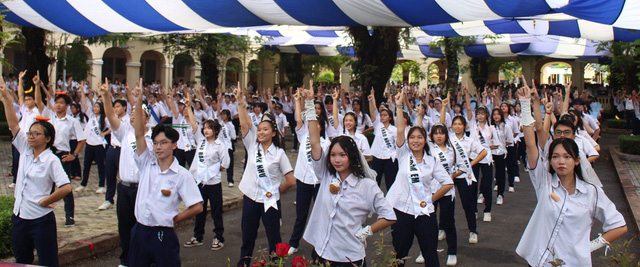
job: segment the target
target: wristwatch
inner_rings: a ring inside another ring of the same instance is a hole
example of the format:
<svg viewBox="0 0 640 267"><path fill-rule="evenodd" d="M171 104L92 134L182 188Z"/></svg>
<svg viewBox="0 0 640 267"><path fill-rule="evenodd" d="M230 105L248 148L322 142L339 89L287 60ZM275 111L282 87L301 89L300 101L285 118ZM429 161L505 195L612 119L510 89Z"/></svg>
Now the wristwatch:
<svg viewBox="0 0 640 267"><path fill-rule="evenodd" d="M78 156L78 154L76 153L72 153L73 156L77 158Z"/></svg>

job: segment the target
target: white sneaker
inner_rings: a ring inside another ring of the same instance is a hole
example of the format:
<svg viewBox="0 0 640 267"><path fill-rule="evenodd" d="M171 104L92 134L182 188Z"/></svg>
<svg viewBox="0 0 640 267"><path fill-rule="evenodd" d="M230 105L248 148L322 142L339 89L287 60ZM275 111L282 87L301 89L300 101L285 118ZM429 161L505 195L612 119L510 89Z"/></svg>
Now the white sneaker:
<svg viewBox="0 0 640 267"><path fill-rule="evenodd" d="M529 168L527 167L525 167L525 172L529 173L527 172L529 172Z"/></svg>
<svg viewBox="0 0 640 267"><path fill-rule="evenodd" d="M415 262L421 264L425 262L424 258L422 254L421 254L416 258Z"/></svg>
<svg viewBox="0 0 640 267"><path fill-rule="evenodd" d="M443 230L439 230L438 236L438 240L441 241L446 239L446 232Z"/></svg>
<svg viewBox="0 0 640 267"><path fill-rule="evenodd" d="M509 187L508 190L509 193L514 193L515 192L515 188L513 187Z"/></svg>
<svg viewBox="0 0 640 267"><path fill-rule="evenodd" d="M231 187L229 188L234 187L234 183L228 183L228 187Z"/></svg>
<svg viewBox="0 0 640 267"><path fill-rule="evenodd" d="M78 186L75 190L76 192L80 192L84 190L86 187L81 185L82 186Z"/></svg>
<svg viewBox="0 0 640 267"><path fill-rule="evenodd" d="M514 178L514 182L519 183L520 181L520 180L519 176L515 176Z"/></svg>
<svg viewBox="0 0 640 267"><path fill-rule="evenodd" d="M498 190L498 186L496 184L493 189L493 191L497 191Z"/></svg>
<svg viewBox="0 0 640 267"><path fill-rule="evenodd" d="M104 201L103 204L101 204L98 208L98 210L106 210L113 207L113 204L108 201Z"/></svg>
<svg viewBox="0 0 640 267"><path fill-rule="evenodd" d="M491 214L490 212L485 212L487 213L484 213L483 221L486 222L491 222L492 219Z"/></svg>
<svg viewBox="0 0 640 267"><path fill-rule="evenodd" d="M483 204L485 200L484 196L481 194L479 194L477 201L478 204Z"/></svg>
<svg viewBox="0 0 640 267"><path fill-rule="evenodd" d="M293 153L297 152L295 148L293 148L289 151L292 153Z"/></svg>
<svg viewBox="0 0 640 267"><path fill-rule="evenodd" d="M299 251L298 248L294 247L290 247L290 249L288 251L287 256L290 256Z"/></svg>
<svg viewBox="0 0 640 267"><path fill-rule="evenodd" d="M14 183L12 183L8 185L8 188L15 188L16 184Z"/></svg>
<svg viewBox="0 0 640 267"><path fill-rule="evenodd" d="M125 265L119 264L118 267L128 267Z"/></svg>
<svg viewBox="0 0 640 267"><path fill-rule="evenodd" d="M477 244L478 242L478 234L476 233L471 232L469 236L469 244Z"/></svg>
<svg viewBox="0 0 640 267"><path fill-rule="evenodd" d="M106 193L106 188L104 187L100 187L94 192L98 194L102 194Z"/></svg>
<svg viewBox="0 0 640 267"><path fill-rule="evenodd" d="M453 266L457 265L457 256L455 255L448 255L446 265L449 266Z"/></svg>
<svg viewBox="0 0 640 267"><path fill-rule="evenodd" d="M504 201L503 196L499 195L496 199L496 204L499 205L503 205Z"/></svg>

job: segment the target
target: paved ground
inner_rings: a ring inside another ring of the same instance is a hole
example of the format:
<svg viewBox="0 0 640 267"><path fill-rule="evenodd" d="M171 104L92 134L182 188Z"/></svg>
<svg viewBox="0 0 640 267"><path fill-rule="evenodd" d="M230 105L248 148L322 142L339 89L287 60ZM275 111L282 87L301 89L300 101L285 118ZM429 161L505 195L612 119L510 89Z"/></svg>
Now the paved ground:
<svg viewBox="0 0 640 267"><path fill-rule="evenodd" d="M457 201L456 214L458 234L458 266L521 266L527 264L514 251L535 206L535 198L533 189L526 173L521 171L521 183L516 184L516 193L506 193L504 206L493 206L493 223L478 222L479 244L471 245L467 243L468 231L460 203ZM235 209L224 214L226 230L225 235L227 241L223 250L215 252L209 250L208 245L212 237L212 223L208 219L204 246L193 248L181 248L181 255L184 266L228 266L228 259L233 267L238 260L241 241L240 221L242 209ZM605 134L601 140L602 151L600 159L595 163L594 167L604 185L604 190L629 223L632 219L630 210L624 196L608 151L608 146L617 145L617 138L611 134ZM295 211L293 203L295 199L295 191L282 194L283 226L281 230L283 241L287 242L290 236L295 218ZM69 266L117 266L119 249L89 259L75 262ZM116 223L101 219L94 220L95 216L109 212L115 214L113 210L102 212L93 211L87 209L92 218L85 217L81 219L77 210L80 225L68 231L72 232L81 231L84 221L87 225L87 233L95 232L88 225L100 225L104 228L113 229L103 224ZM180 241L185 243L192 235L192 225L187 225L178 230ZM255 247L267 247L267 240L261 225ZM592 255L594 266L601 266L609 263L599 257L604 254L602 250ZM303 241L298 255L310 257L311 247ZM630 239L638 235L636 227L631 227L623 239ZM600 222L593 226L591 237L595 237L602 230ZM632 253L640 254L640 246L636 240L629 249ZM367 251L369 265L374 258L374 246L370 245ZM411 251L409 256L414 257L418 255L417 241ZM242 167L240 161L243 151L236 155L237 169ZM439 252L442 266L446 260L446 252ZM391 246L390 234L385 237L385 245ZM439 248L446 248L446 242L440 241ZM58 217L62 217L63 210L56 210ZM370 244L379 239L377 235L370 240ZM77 201L77 206L83 206L84 197L81 201ZM91 207L98 206L101 201L86 206ZM60 230L59 235L64 239L66 234ZM96 198L92 192L86 199ZM409 266L419 266L411 260ZM0 160L7 156L2 152ZM0 192L5 192L4 183ZM225 192L232 192L237 189L225 190ZM96 178L89 185L97 183ZM483 205L479 205L479 210L483 210ZM3 166L8 166L2 161ZM295 155L289 155L291 159Z"/></svg>

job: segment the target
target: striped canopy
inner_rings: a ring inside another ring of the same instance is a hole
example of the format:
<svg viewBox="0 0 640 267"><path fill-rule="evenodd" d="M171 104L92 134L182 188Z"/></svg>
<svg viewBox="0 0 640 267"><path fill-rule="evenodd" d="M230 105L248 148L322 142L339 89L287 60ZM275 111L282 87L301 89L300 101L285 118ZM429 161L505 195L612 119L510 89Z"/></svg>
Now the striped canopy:
<svg viewBox="0 0 640 267"><path fill-rule="evenodd" d="M418 40L418 44L401 52L405 56L440 56L428 47L428 41L437 36L479 36L479 43L466 47L465 52L470 56L544 55L558 57L591 57L604 55L595 51L596 41L620 40L633 41L640 36L635 30L640 29L640 0L413 0L7 0L0 4L5 10L6 20L15 24L36 27L88 37L117 32L159 33L168 32L212 32L268 36L273 37L264 44L275 50L316 54L351 53L344 30L344 26L390 26L415 27L413 31ZM499 34L499 40L488 43L481 36Z"/></svg>

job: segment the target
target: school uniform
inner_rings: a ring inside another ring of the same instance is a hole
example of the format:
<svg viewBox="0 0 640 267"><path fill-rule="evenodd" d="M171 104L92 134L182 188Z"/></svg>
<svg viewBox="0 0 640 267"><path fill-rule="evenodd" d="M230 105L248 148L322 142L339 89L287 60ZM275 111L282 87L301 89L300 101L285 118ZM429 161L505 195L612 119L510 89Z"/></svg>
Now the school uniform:
<svg viewBox="0 0 640 267"><path fill-rule="evenodd" d="M339 129L338 129L340 125L343 120L344 116L340 114L338 114L338 118L333 118L335 117L331 114L326 113L328 114L327 122L327 126L325 130L327 138L330 140L340 135Z"/></svg>
<svg viewBox="0 0 640 267"><path fill-rule="evenodd" d="M174 150L174 156L178 161L180 165L186 168L187 164L190 166L195 155L195 148L196 144L194 136L193 128L188 122L186 118L180 113L176 118L173 119L175 125L182 125L175 128L180 135L179 139L177 142L177 149Z"/></svg>
<svg viewBox="0 0 640 267"><path fill-rule="evenodd" d="M84 160L84 167L83 178L81 184L83 186L87 186L92 163L95 161L98 170L99 180L99 187L105 187L105 159L107 148L107 142L105 138L99 135L108 128L100 129L99 123L101 115L97 116L91 113L91 117L84 129L85 136L87 137L86 142ZM106 118L105 120L105 127L106 125Z"/></svg>
<svg viewBox="0 0 640 267"><path fill-rule="evenodd" d="M367 219L369 214L376 213L379 219L383 218L390 221L396 221L396 216L391 206L374 180L365 177L359 178L351 174L343 181L335 175L330 174L326 166L329 159L328 152L323 150L321 158L313 161L314 171L320 178L320 188L307 226L303 236L304 240L310 243L314 248L312 255L312 260L315 255L320 262L327 262L335 266L353 266L348 262L352 262L358 266L363 266L365 257L365 245L354 235L360 230ZM329 187L333 180L341 187L337 194L332 194Z"/></svg>
<svg viewBox="0 0 640 267"><path fill-rule="evenodd" d="M365 130L365 126L368 127L372 127L373 125L370 118L368 114L366 114L361 111L358 113L360 114L356 113L356 132L361 133Z"/></svg>
<svg viewBox="0 0 640 267"><path fill-rule="evenodd" d="M296 179L296 218L292 234L288 244L292 247L299 248L299 243L304 231L312 201L316 199L320 184L320 179L313 169L313 160L311 156L311 146L308 131L308 122L304 121L300 128L296 130L296 135L299 139L300 146L298 150L298 153L294 175ZM321 136L321 146L323 151L327 151L330 145L330 141Z"/></svg>
<svg viewBox="0 0 640 267"><path fill-rule="evenodd" d="M508 177L508 183L509 187L514 187L515 177L519 177L519 167L517 161L518 156L517 145L519 141L520 132L518 124L519 124L518 119L510 115L505 119L506 127L510 129L511 134L510 136L512 140L510 144L506 146L507 154L506 161L506 165Z"/></svg>
<svg viewBox="0 0 640 267"><path fill-rule="evenodd" d="M109 201L113 205L117 187L117 174L120 169L120 165L121 143L115 135L115 131L111 131L109 141L109 145L106 150L105 158L104 163L105 172L106 188L105 201ZM119 119L121 127L124 125L130 125L130 115L125 115ZM105 122L107 128L112 129L112 128L108 119Z"/></svg>
<svg viewBox="0 0 640 267"><path fill-rule="evenodd" d="M355 132L355 134L351 135L349 131L342 129L342 125L340 125L340 129L338 131L340 134L337 136L348 136L354 139L358 148L359 148L364 157L371 157L372 155L371 148L369 144L368 140L363 134Z"/></svg>
<svg viewBox="0 0 640 267"><path fill-rule="evenodd" d="M397 131L396 127L390 124L386 129L380 119L379 113L373 124L375 137L371 149L373 157L371 164L372 169L377 172L376 180L379 186L381 184L383 174L385 177L385 182L387 190L391 187L395 179L398 168L398 164L395 160L395 146Z"/></svg>
<svg viewBox="0 0 640 267"><path fill-rule="evenodd" d="M160 121L163 117L168 116L168 114L162 103L158 102L155 103L150 105L149 108L154 111L155 117L154 116L150 116L149 125L153 125L154 126L161 123Z"/></svg>
<svg viewBox="0 0 640 267"><path fill-rule="evenodd" d="M549 262L554 259L562 259L566 266L591 266L590 239L590 234L595 218L603 224L602 233L626 225L623 217L616 209L615 205L605 194L603 190L576 177L575 193L571 194L563 187L557 175L549 173L549 162L543 159L543 153L539 155L536 166L531 166L529 174L537 196L537 202L536 207L515 251L532 266L552 266Z"/></svg>
<svg viewBox="0 0 640 267"><path fill-rule="evenodd" d="M24 103L23 105L18 107L18 112L16 112L17 116L19 119L19 123L20 129L24 129L29 132L31 126L35 121L35 117L41 115L37 106L35 106L30 110L28 108ZM12 144L12 154L13 158L12 165L13 183L17 182L16 181L16 175L18 171L19 165L20 154L16 147ZM14 111L16 108L14 104Z"/></svg>
<svg viewBox="0 0 640 267"><path fill-rule="evenodd" d="M491 212L492 200L492 189L494 177L493 170L493 160L492 151L490 147L491 146L498 143L496 139L497 134L495 128L489 125L488 120L483 128L476 122L471 122L469 126L473 129L470 132L472 138L477 139L487 152L487 155L477 164L473 168L474 176L478 179L482 178L479 182L479 192L483 195L485 207L484 212L489 213ZM474 159L476 155L472 153L469 157Z"/></svg>
<svg viewBox="0 0 640 267"><path fill-rule="evenodd" d="M447 255L457 255L457 234L455 224L455 188L451 188L442 198L433 203L436 210L440 208L438 229L441 231L445 231L447 244ZM458 156L453 147L449 144L446 145L446 149L443 151L435 142L429 142L430 150L433 156L437 159L438 163L442 166L450 177L454 170L458 169L459 164L463 170L464 168L464 161ZM432 187L432 192L436 192L444 185L434 178L431 185Z"/></svg>
<svg viewBox="0 0 640 267"><path fill-rule="evenodd" d="M227 151L230 161L230 163L226 171L227 175L227 182L233 185L234 181L233 177L234 171L234 157L236 138L237 138L236 133L234 126L231 121L225 123L223 120L219 119L218 120L221 126L220 132L217 138L220 139L227 149Z"/></svg>
<svg viewBox="0 0 640 267"><path fill-rule="evenodd" d="M499 123L498 125L492 126L495 130L495 136L493 145L499 146L497 148L492 150L492 156L494 161L495 171L495 176L496 184L498 188L497 196L504 196L506 177L506 173L507 143L513 144L513 137L512 128L504 123ZM512 181L509 186L513 185Z"/></svg>
<svg viewBox="0 0 640 267"><path fill-rule="evenodd" d="M285 131L289 126L289 124L284 113L280 113L280 114L273 113L274 117L275 115L276 124L281 136L280 145L281 143L281 148L285 149Z"/></svg>
<svg viewBox="0 0 640 267"><path fill-rule="evenodd" d="M265 150L257 140L257 127L252 126L243 138L243 142L247 151L248 159L239 187L244 195L242 217L242 242L240 259L237 266L250 265L257 236L257 232L261 217L269 243L269 253L275 252L276 243L281 243L280 228L280 220L281 216L279 187L283 176L292 171L294 171L283 149L276 147L273 143Z"/></svg>
<svg viewBox="0 0 640 267"><path fill-rule="evenodd" d="M203 201L199 193L197 186L188 170L178 164L178 161L174 158L169 168L163 171L161 170L152 147L148 147L142 154L134 153L135 163L140 171L138 192L135 205L135 217L137 222L131 231L131 236L129 256L129 266L149 266L152 262L159 266L181 266L179 251L180 245L174 227L174 217L179 214L178 207L183 200L186 207L190 207Z"/></svg>
<svg viewBox="0 0 640 267"><path fill-rule="evenodd" d="M458 169L464 172L453 179L455 186L458 190L459 195L465 214L469 231L473 233L477 234L477 224L476 220L477 204L476 200L478 191L478 184L474 174L475 172L473 168L470 164L482 151L489 151L476 140L463 134L462 138L458 139L455 133L450 132L449 136L453 147L457 153L461 160ZM490 156L489 152L485 158Z"/></svg>
<svg viewBox="0 0 640 267"><path fill-rule="evenodd" d="M435 192L431 182L435 180L444 185L454 184L450 176L437 158L424 152L422 162L417 162L406 140L403 145L397 148L396 152L399 168L397 178L389 190L386 197L389 203L393 207L398 221L391 226L394 247L397 254L396 258L401 259L407 256L413 242L414 234L417 238L420 248L425 260L425 266L439 266L437 251L437 241L438 229L437 218L431 197Z"/></svg>
<svg viewBox="0 0 640 267"><path fill-rule="evenodd" d="M69 179L60 161L50 149L46 149L34 158L33 149L29 146L26 134L29 128L21 128L14 138L12 143L20 153L20 159L21 165L16 174L16 184L14 194L15 200L13 209L11 238L13 253L17 263L31 264L34 260L33 249L37 251L40 265L47 266L58 266L58 251L56 221L52 208L39 206L39 201L49 196L54 185L58 188L70 183Z"/></svg>

